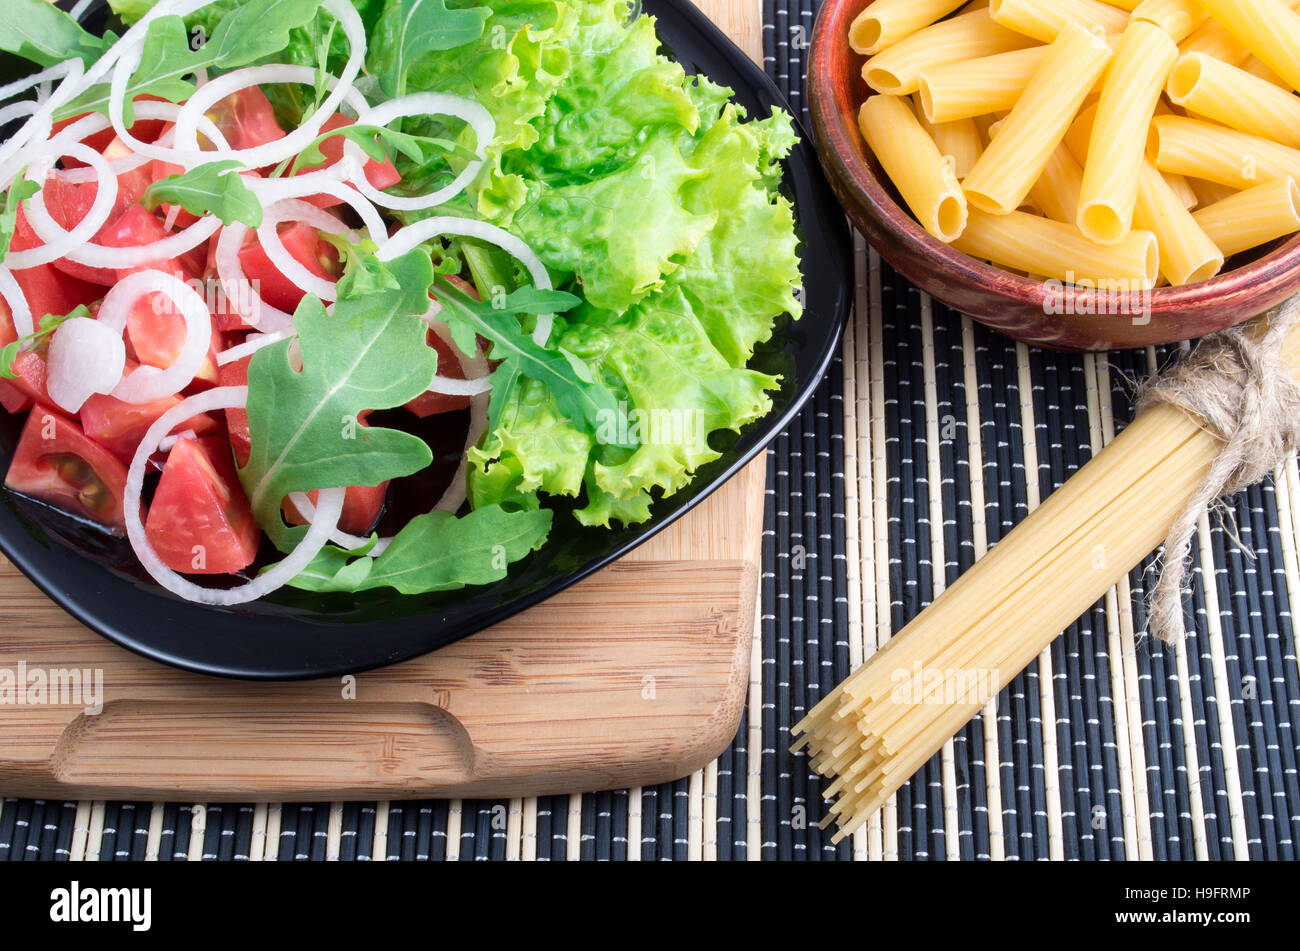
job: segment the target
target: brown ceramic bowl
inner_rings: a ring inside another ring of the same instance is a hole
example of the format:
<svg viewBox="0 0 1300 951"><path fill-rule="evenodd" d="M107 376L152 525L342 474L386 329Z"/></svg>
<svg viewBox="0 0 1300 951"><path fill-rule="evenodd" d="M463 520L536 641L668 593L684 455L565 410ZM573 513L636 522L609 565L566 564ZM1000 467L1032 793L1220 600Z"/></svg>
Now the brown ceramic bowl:
<svg viewBox="0 0 1300 951"><path fill-rule="evenodd" d="M1064 349L1097 350L1165 344L1195 337L1242 322L1273 307L1300 290L1300 235L1256 252L1252 260L1233 259L1220 277L1192 285L1148 291L1145 309L1140 301L1114 300L1105 303L1110 313L1096 315L1097 300L1080 291L1073 302L1039 282L995 267L949 247L925 231L908 212L857 129L857 110L871 91L860 76L863 58L848 46L849 25L871 0L824 0L815 25L808 67L808 98L813 140L831 185L853 223L884 259L916 286L938 300L1007 335L1030 343Z"/></svg>

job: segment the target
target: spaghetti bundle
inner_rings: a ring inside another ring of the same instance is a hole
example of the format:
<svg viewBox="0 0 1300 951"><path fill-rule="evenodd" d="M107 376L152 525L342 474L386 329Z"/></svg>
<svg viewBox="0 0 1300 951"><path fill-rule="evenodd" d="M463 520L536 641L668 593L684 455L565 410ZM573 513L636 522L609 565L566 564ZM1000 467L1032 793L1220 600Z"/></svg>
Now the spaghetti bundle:
<svg viewBox="0 0 1300 951"><path fill-rule="evenodd" d="M1065 629L1158 546L1204 482L1225 443L1189 414L1166 404L1147 410L882 649L816 705L793 730L795 749L806 746L814 770L831 780L823 796L834 800L822 825L839 824L834 842L854 832L885 804L888 798ZM1293 374L1300 377L1300 329L1297 325L1284 340L1282 358Z"/></svg>

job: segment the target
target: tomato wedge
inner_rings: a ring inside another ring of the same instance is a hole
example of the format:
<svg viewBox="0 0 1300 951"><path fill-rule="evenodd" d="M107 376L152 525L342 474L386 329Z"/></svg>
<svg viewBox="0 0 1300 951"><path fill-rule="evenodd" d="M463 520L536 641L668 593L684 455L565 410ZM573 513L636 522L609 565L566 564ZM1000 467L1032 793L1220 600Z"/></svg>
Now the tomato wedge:
<svg viewBox="0 0 1300 951"><path fill-rule="evenodd" d="M468 408L471 402L468 396L444 394L427 391L405 404L405 408L421 418L426 418L433 415ZM456 351L436 333L431 330L426 335L427 344L436 350L438 356L437 371L438 375L460 380L465 380L465 375Z"/></svg>
<svg viewBox="0 0 1300 951"><path fill-rule="evenodd" d="M270 305L288 313L293 313L306 292L286 277L270 260L255 232L250 231L239 252L240 263L246 277L259 292L262 299ZM322 238L318 230L302 222L293 222L277 225L277 233L290 256L314 275L326 280L337 280L341 272L337 248Z"/></svg>
<svg viewBox="0 0 1300 951"><path fill-rule="evenodd" d="M182 350L187 334L185 319L165 295L152 293L138 299L127 316L126 338L138 362L161 368L170 366ZM150 244L165 238L170 234L159 217L140 205L134 205L106 228L101 237L102 244L111 247L130 247ZM185 281L197 283L199 268L195 268L191 254L180 257L119 270L119 279L139 270L152 268L173 274ZM203 383L214 384L217 379L216 353L222 346L219 328L215 326L208 356L195 378Z"/></svg>
<svg viewBox="0 0 1300 951"><path fill-rule="evenodd" d="M263 92L254 85L240 90L220 100L208 109L206 114L216 125L232 149L245 150L283 138L286 134L277 122L272 105ZM212 146L204 137L199 136L200 147L207 148Z"/></svg>
<svg viewBox="0 0 1300 951"><path fill-rule="evenodd" d="M127 129L135 139L147 143L155 143L165 129L165 120L157 119L138 119ZM83 138L82 142L101 154L117 136L112 126ZM52 128L51 138L68 126L84 117L84 114L55 122ZM66 167L80 167L82 163L71 157L64 157L63 161ZM161 97L148 94L142 94L134 97L139 100L164 101Z"/></svg>
<svg viewBox="0 0 1300 951"><path fill-rule="evenodd" d="M77 423L45 407L36 407L28 417L8 469L4 485L13 491L39 499L66 511L98 522L119 533L125 530L123 503L127 470L123 463L102 447L87 438Z"/></svg>
<svg viewBox="0 0 1300 951"><path fill-rule="evenodd" d="M141 404L128 403L105 394L94 394L84 403L80 411L81 424L86 436L108 450L128 465L149 427L165 412L181 403L181 396L175 395ZM188 420L184 426L200 436L218 431L218 423L210 415L202 414Z"/></svg>
<svg viewBox="0 0 1300 951"><path fill-rule="evenodd" d="M231 447L236 461L241 467L247 464L251 447L248 415L244 408L230 408L225 410L227 427ZM246 386L248 382L248 367L251 360L251 356L225 364L219 368L219 384L224 387L231 386Z"/></svg>
<svg viewBox="0 0 1300 951"><path fill-rule="evenodd" d="M369 185L382 191L400 182L401 177L390 160L378 161L368 158L362 168ZM326 161L321 165L293 169L294 176L332 166L343 159L345 140L342 136L332 136L321 143L320 150ZM336 112L322 126L322 134L355 124L353 120ZM318 194L304 199L320 208L328 208L341 204L342 200L332 195Z"/></svg>
<svg viewBox="0 0 1300 951"><path fill-rule="evenodd" d="M174 571L195 574L234 573L248 566L255 559L261 534L234 468L228 445L218 437L194 438L182 435L170 451L144 523L146 536L163 563Z"/></svg>

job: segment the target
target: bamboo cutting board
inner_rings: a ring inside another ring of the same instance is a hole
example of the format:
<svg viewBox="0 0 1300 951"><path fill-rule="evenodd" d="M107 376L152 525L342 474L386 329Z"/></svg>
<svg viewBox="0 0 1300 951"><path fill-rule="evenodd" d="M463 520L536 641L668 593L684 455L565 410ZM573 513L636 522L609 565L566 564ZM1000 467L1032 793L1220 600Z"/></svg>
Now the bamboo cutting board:
<svg viewBox="0 0 1300 951"><path fill-rule="evenodd" d="M40 703L0 706L0 794L46 798L243 800L458 797L514 797L655 784L689 774L720 754L734 737L745 700L757 596L765 466L763 456L669 529L598 574L520 615L431 655L355 677L287 684L251 684L192 675L139 658L77 624L0 557L0 671L102 670L102 711ZM758 0L695 0L753 58L761 58L761 21Z"/></svg>

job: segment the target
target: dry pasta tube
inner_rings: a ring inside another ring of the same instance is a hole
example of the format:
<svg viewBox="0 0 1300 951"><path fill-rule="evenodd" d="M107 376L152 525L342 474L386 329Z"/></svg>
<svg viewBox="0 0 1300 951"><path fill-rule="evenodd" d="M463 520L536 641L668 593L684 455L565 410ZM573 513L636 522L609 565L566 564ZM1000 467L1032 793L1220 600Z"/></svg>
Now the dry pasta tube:
<svg viewBox="0 0 1300 951"><path fill-rule="evenodd" d="M1153 122L1148 145L1148 154L1162 171L1208 180L1240 190L1267 181L1290 177L1300 182L1300 151L1263 138L1232 130L1196 119L1177 116L1157 116Z"/></svg>
<svg viewBox="0 0 1300 951"><path fill-rule="evenodd" d="M892 95L908 95L917 91L920 74L926 69L940 64L982 57L1031 46L1034 42L993 22L987 10L979 10L934 24L923 29L867 60L862 67L862 76L869 86L879 92Z"/></svg>
<svg viewBox="0 0 1300 951"><path fill-rule="evenodd" d="M1167 82L1167 90L1171 100L1189 112L1246 133L1271 139L1289 147L1300 148L1300 98L1246 71L1198 53L1181 56Z"/></svg>
<svg viewBox="0 0 1300 951"><path fill-rule="evenodd" d="M931 122L947 122L1011 109L1022 94L1029 81L1045 59L1050 46L1044 45L971 60L945 64L924 71L919 78L919 92L922 109Z"/></svg>
<svg viewBox="0 0 1300 951"><path fill-rule="evenodd" d="M1245 190L1196 212L1195 220L1225 255L1229 256L1267 243L1281 237L1300 231L1300 187L1290 179L1280 179Z"/></svg>
<svg viewBox="0 0 1300 951"><path fill-rule="evenodd" d="M1018 207L1042 172L1084 99L1113 56L1100 38L1073 24L1067 24L1014 107L1003 122L997 134L963 184L970 203L988 212L1005 213Z"/></svg>
<svg viewBox="0 0 1300 951"><path fill-rule="evenodd" d="M1041 175L1030 191L1030 197L1047 217L1060 222L1073 223L1076 215L1083 173L1082 165L1075 159L1063 142L1057 148L1049 159Z"/></svg>
<svg viewBox="0 0 1300 951"><path fill-rule="evenodd" d="M859 54L872 55L883 50L948 15L962 5L963 0L875 0L855 18L849 29L849 42L852 49Z"/></svg>
<svg viewBox="0 0 1300 951"><path fill-rule="evenodd" d="M1201 179L1185 178L1196 196L1198 208L1203 208L1217 203L1238 193L1238 189Z"/></svg>
<svg viewBox="0 0 1300 951"><path fill-rule="evenodd" d="M929 123L923 115L918 115L918 119L950 166L959 181L965 177L983 152L983 141L978 127L973 119L965 119L935 124Z"/></svg>
<svg viewBox="0 0 1300 951"><path fill-rule="evenodd" d="M1072 23L1094 33L1118 33L1124 30L1129 20L1129 15L1116 7L1096 0L991 0L989 9L993 19L1008 28L1045 43L1053 42L1067 23Z"/></svg>
<svg viewBox="0 0 1300 951"><path fill-rule="evenodd" d="M1222 25L1241 44L1295 89L1300 88L1300 15L1281 0L1198 0L1215 20Z"/></svg>
<svg viewBox="0 0 1300 951"><path fill-rule="evenodd" d="M1197 0L1144 0L1131 12L1134 20L1149 22L1161 28L1176 42L1180 42L1188 37L1209 19L1209 15Z"/></svg>
<svg viewBox="0 0 1300 951"><path fill-rule="evenodd" d="M1119 241L1131 226L1145 141L1161 92L1178 56L1177 46L1161 28L1143 21L1134 21L1120 39L1093 125L1081 189L1076 223L1085 235L1101 244Z"/></svg>
<svg viewBox="0 0 1300 951"><path fill-rule="evenodd" d="M1088 283L1096 287L1137 291L1150 289L1155 283L1159 270L1158 242L1152 232L1133 230L1119 243L1103 246L1090 241L1073 225L1016 211L1005 215L990 215L971 207L965 230L952 245L960 251L1002 267L1040 275L1072 284Z"/></svg>
<svg viewBox="0 0 1300 951"><path fill-rule="evenodd" d="M1188 211L1179 196L1150 161L1144 157L1140 161L1140 186L1133 219L1136 227L1152 232L1156 237L1159 249L1161 273L1171 285L1179 286L1209 279L1221 271L1225 256Z"/></svg>
<svg viewBox="0 0 1300 951"><path fill-rule="evenodd" d="M926 131L922 127L907 100L890 96L871 96L859 110L859 125L864 138L907 205L923 227L941 241L950 242L966 227L967 204L954 172Z"/></svg>

